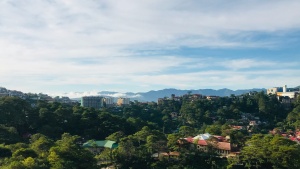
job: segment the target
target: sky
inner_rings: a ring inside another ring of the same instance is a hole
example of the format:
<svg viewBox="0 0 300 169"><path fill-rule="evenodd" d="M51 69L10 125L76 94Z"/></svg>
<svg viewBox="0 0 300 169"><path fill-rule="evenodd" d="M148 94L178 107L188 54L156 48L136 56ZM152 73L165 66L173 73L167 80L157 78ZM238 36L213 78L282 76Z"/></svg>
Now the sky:
<svg viewBox="0 0 300 169"><path fill-rule="evenodd" d="M218 89L227 88L235 90L240 89L265 88L287 85L293 87L300 85L300 0L294 0L230 0L119 0L24 0L20 1L10 0L0 0L0 86L15 90L38 93L88 92L103 91L130 92L143 92L168 88L185 89Z"/></svg>

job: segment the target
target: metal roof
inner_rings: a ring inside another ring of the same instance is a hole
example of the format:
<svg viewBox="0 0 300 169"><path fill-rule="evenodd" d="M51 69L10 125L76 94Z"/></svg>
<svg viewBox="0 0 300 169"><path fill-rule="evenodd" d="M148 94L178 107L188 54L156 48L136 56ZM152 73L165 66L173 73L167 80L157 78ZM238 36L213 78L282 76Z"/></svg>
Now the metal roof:
<svg viewBox="0 0 300 169"><path fill-rule="evenodd" d="M84 149L85 148L100 147L110 148L113 149L118 147L118 145L115 141L107 140L91 140L83 144Z"/></svg>

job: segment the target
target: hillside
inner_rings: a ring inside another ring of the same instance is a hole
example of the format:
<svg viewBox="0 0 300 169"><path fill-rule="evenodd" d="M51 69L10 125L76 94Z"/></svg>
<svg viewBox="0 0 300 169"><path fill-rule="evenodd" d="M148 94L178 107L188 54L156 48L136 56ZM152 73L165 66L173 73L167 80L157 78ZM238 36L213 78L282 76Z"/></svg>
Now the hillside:
<svg viewBox="0 0 300 169"><path fill-rule="evenodd" d="M257 92L264 90L265 92L265 89L248 89L236 90L232 90L224 88L224 89L215 90L213 89L206 89L190 90L186 90L170 89L166 89L155 91L151 91L143 93L132 93L128 94L128 97L132 96L130 95L132 94L136 96L140 96L141 97L136 97L137 100L144 101L157 101L158 98L168 97L172 94L178 95L178 96L186 94L189 92L190 92L193 94L200 94L208 96L210 95L221 96L221 97L226 96L230 96L231 94L238 95L239 95L250 92L251 91L259 91Z"/></svg>

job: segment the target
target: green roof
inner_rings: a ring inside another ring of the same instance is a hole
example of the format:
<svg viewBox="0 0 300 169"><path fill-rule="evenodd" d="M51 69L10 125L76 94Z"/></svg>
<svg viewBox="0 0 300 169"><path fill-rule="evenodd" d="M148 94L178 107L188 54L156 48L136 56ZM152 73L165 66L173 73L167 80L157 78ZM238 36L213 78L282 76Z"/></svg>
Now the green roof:
<svg viewBox="0 0 300 169"><path fill-rule="evenodd" d="M84 149L85 148L96 147L102 147L109 148L113 149L118 147L118 145L115 141L107 140L97 140L99 141L95 140L97 141L93 140L91 140L83 144Z"/></svg>

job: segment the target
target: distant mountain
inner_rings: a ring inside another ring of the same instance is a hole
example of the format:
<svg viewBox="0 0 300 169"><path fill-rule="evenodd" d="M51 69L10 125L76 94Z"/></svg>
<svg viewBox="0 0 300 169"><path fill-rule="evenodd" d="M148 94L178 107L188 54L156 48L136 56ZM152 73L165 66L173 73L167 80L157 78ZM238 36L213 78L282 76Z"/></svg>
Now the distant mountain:
<svg viewBox="0 0 300 169"><path fill-rule="evenodd" d="M262 91L266 91L266 89L251 89L235 90L231 90L226 88L217 90L211 89L186 90L181 90L170 88L171 89L166 89L154 91L133 93L134 92L128 92L124 93L109 91L102 91L96 92L98 91L88 92L75 92L63 93L58 96L67 96L71 98L73 100L80 100L82 96L100 96L109 97L120 98L118 97L130 98L131 101L137 100L142 102L149 101L149 102L153 101L157 102L158 98L169 97L173 94L177 96L181 96L188 93L195 94L201 94L207 96L221 96L221 97L225 96L229 96L232 94L236 95L240 95L251 91L255 91L259 92ZM6 93L10 91L3 87L0 87L0 93ZM300 86L293 88L300 90ZM58 95L50 95L54 97Z"/></svg>
<svg viewBox="0 0 300 169"><path fill-rule="evenodd" d="M171 97L172 94L175 94L177 96L181 96L190 92L192 94L201 94L207 96L218 96L222 97L225 96L229 96L232 94L236 95L240 95L251 91L255 91L259 92L262 91L266 91L266 89L251 89L235 90L225 89L227 88L217 90L211 89L186 90L182 90L174 89L170 88L172 89L166 89L154 91L133 93L134 92L128 92L124 93L108 91L92 92L73 92L72 95L68 94L69 93L64 93L65 96L69 96L73 99L78 99L83 96L97 95L107 97L112 97L117 98L121 97L130 98L131 101L137 100L143 102L149 101L147 102L155 101L155 102L160 98L167 97Z"/></svg>
<svg viewBox="0 0 300 169"><path fill-rule="evenodd" d="M266 91L266 89L253 89L233 90L227 89L226 88L217 90L211 89L206 89L190 90L186 90L170 89L166 89L155 91L151 91L143 93L128 93L128 96L126 92L127 97L129 97L132 95L136 96L137 97L130 99L132 100L137 99L135 100L142 101L157 101L158 98L169 97L172 95L170 94L175 94L176 96L180 96L188 93L191 92L191 94L200 94L208 96L214 95L215 96L222 96L220 97L226 96L230 96L231 94L238 95L239 95L250 92L251 91L255 91L259 92L262 91Z"/></svg>

